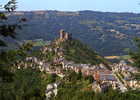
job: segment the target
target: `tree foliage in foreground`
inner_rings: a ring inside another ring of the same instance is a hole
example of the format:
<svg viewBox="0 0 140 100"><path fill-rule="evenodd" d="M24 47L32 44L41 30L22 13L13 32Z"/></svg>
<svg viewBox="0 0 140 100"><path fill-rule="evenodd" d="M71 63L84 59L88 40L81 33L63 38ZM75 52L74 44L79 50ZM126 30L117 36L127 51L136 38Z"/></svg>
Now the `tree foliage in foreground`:
<svg viewBox="0 0 140 100"><path fill-rule="evenodd" d="M134 41L137 47L137 51L133 52L131 52L129 53L131 57L131 58L134 62L133 65L139 68L140 68L140 38L135 38Z"/></svg>
<svg viewBox="0 0 140 100"><path fill-rule="evenodd" d="M41 72L37 69L33 69L29 68L22 70L24 69L17 69L15 65L16 62L24 59L28 55L27 52L30 48L32 46L27 44L22 46L17 49L13 50L0 50L0 100L44 100L44 99L46 84L50 82L52 80L47 80L45 74ZM9 24L8 19L8 18L5 14L5 12L8 13L12 13L16 8L16 0L9 0L9 2L3 6L2 7L7 11L1 11L0 14L0 47L1 49L7 46L7 44L4 40L3 38L12 37L10 38L16 39L16 29L22 27L19 25L22 21L26 21L22 19L18 21L15 21L19 23Z"/></svg>

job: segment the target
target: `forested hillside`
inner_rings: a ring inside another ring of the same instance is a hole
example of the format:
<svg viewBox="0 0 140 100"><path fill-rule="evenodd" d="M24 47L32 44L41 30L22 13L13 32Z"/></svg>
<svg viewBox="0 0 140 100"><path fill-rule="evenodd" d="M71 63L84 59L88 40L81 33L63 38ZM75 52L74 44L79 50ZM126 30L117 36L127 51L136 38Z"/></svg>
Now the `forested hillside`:
<svg viewBox="0 0 140 100"><path fill-rule="evenodd" d="M7 15L11 21L10 23L13 23L20 15L20 18L26 18L27 22L23 23L24 25L21 30L17 30L18 34L19 40L24 40L39 39L41 38L45 40L52 40L58 35L58 31L61 29L65 29L66 30L70 33L72 33L73 37L79 39L90 46L94 48L98 52L103 55L123 55L127 53L123 49L130 48L135 48L133 41L134 36L135 37L139 37L140 35L140 14L126 13L118 13L100 12L88 11L70 12L50 11L32 11L30 12L12 12L11 14L7 14Z"/></svg>

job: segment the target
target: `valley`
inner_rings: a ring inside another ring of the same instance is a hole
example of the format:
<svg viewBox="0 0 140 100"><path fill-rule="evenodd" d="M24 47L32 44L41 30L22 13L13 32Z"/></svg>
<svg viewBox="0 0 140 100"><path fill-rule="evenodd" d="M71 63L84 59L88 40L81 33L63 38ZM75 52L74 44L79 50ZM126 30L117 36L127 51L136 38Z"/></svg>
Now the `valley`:
<svg viewBox="0 0 140 100"><path fill-rule="evenodd" d="M12 23L19 18L25 18L27 21L23 23L22 28L21 30L17 30L18 36L18 40L31 40L38 39L49 40L49 41L54 39L58 36L58 32L60 29L64 29L71 33L74 38L78 39L84 43L95 49L98 53L104 56L119 56L126 55L127 53L126 49L131 49L136 50L136 47L133 41L134 38L140 36L139 32L140 30L140 16L139 14L129 13L117 13L105 12L85 11L70 12L54 11L29 11L27 12L19 11L17 12L13 12L9 14L9 12L7 15L11 21L10 23Z"/></svg>

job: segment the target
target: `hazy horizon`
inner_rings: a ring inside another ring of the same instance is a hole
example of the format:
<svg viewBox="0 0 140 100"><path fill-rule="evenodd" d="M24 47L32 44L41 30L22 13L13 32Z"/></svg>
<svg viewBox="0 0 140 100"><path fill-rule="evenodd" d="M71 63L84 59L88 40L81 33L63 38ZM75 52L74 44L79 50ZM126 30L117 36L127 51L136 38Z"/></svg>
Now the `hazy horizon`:
<svg viewBox="0 0 140 100"><path fill-rule="evenodd" d="M129 1L131 0L122 0L124 1L120 0L115 1L113 0L82 0L84 1L78 0L58 0L60 1L54 0L40 0L36 1L32 0L17 0L18 4L17 4L18 6L17 11L34 11L45 10L49 10L66 11L78 11L89 10L93 11L108 12L116 12L120 13L124 12L133 13L140 13L140 4L139 6L140 1L139 0L135 0ZM0 3L1 4L5 4L8 0L1 0Z"/></svg>
<svg viewBox="0 0 140 100"><path fill-rule="evenodd" d="M87 11L97 12L108 13L127 13L140 14L140 12L119 12L115 11L117 12L109 11L105 11L91 10L78 10L76 11L77 10L73 11L59 10L16 10L16 12L21 12L19 11L24 12L29 12L42 11L54 11L67 12L74 12Z"/></svg>

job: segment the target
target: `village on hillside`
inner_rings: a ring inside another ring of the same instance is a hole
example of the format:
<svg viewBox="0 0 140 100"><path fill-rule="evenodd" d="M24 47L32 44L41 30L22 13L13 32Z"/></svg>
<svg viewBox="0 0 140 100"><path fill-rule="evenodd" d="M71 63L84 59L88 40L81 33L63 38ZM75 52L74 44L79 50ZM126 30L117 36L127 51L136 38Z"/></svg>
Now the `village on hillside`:
<svg viewBox="0 0 140 100"><path fill-rule="evenodd" d="M119 61L121 62L117 64L113 64L107 65L111 68L109 69L105 64L101 63L97 65L88 64L84 64L80 63L79 64L72 61L69 61L65 59L63 51L65 50L59 45L63 42L67 42L67 40L71 40L72 39L72 35L68 33L63 30L60 30L59 37L54 41L44 47L40 50L43 55L45 55L48 51L49 53L51 52L55 53L55 55L50 62L45 59L41 59L36 57L28 57L22 62L18 62L17 67L18 65L18 69L30 67L32 67L35 65L37 65L40 71L45 72L51 74L55 74L61 78L62 80L68 74L64 72L67 71L73 71L77 73L82 73L83 76L92 76L94 80L93 79L92 87L93 91L98 92L104 92L109 88L111 87L116 90L120 90L121 92L125 92L129 89L135 90L140 89L140 80L137 80L135 77L136 74L140 74L140 73L139 69L130 65L129 65L124 61ZM48 85L46 89L46 96L49 97L53 94L57 95L57 89L61 81L54 83Z"/></svg>

